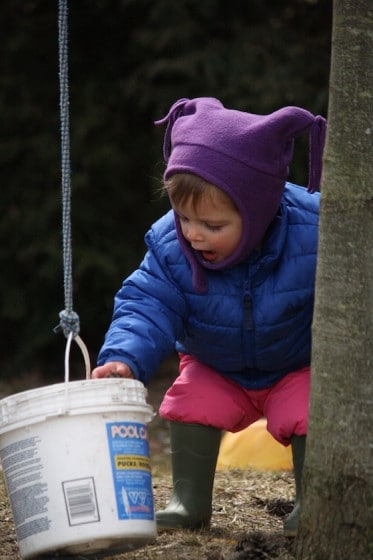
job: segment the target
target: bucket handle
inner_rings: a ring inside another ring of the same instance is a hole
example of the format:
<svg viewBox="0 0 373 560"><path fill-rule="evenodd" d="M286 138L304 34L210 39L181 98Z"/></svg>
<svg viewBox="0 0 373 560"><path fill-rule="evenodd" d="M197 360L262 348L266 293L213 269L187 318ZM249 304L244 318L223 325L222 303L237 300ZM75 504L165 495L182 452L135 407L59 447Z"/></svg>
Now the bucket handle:
<svg viewBox="0 0 373 560"><path fill-rule="evenodd" d="M76 341L83 355L85 365L86 379L90 379L91 370L89 353L85 344L79 335L75 335L71 330L67 338L65 353L65 407L65 411L67 411L68 399L68 386L70 374L69 371L69 361L71 345L73 339Z"/></svg>
<svg viewBox="0 0 373 560"><path fill-rule="evenodd" d="M70 353L71 343L73 339L76 341L82 352L85 364L86 379L90 379L90 374L91 370L89 353L85 344L79 335L74 336L73 332L70 332L67 338L66 348L65 353L65 382L67 383L69 380L69 359Z"/></svg>

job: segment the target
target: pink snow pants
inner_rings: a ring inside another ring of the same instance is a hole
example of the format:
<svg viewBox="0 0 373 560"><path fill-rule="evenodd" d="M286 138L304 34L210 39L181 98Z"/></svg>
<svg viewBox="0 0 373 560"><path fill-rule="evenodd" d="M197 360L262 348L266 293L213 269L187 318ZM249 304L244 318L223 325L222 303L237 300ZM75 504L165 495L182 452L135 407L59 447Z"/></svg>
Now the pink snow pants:
<svg viewBox="0 0 373 560"><path fill-rule="evenodd" d="M250 390L242 387L234 381L229 379L218 373L213 369L199 362L189 355L180 355L179 375L166 393L159 411L161 417L171 421L207 425L231 432L238 432L264 416L267 420L267 428L274 438L284 445L289 445L292 435L306 435L307 431L310 385L310 367L289 373L271 387L259 390Z"/></svg>

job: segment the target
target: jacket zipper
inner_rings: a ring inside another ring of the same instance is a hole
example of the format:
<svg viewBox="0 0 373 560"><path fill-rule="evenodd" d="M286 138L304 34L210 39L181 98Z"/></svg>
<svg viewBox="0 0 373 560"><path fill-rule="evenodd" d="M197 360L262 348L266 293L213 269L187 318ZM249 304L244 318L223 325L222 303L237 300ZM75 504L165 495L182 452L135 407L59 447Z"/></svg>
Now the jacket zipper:
<svg viewBox="0 0 373 560"><path fill-rule="evenodd" d="M247 367L251 368L255 368L256 364L255 339L255 327L253 313L253 304L251 291L250 286L250 282L247 280L244 285L243 309L244 317L244 340L243 338L245 360Z"/></svg>
<svg viewBox="0 0 373 560"><path fill-rule="evenodd" d="M244 290L243 306L244 310L244 329L250 331L254 330L253 309L251 292L250 291L249 284L246 280Z"/></svg>

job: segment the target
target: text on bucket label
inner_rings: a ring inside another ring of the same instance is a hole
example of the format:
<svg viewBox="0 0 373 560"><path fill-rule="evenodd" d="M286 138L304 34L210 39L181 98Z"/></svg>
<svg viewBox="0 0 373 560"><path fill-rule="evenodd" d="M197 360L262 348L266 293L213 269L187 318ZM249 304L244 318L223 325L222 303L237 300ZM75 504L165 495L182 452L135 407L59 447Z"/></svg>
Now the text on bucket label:
<svg viewBox="0 0 373 560"><path fill-rule="evenodd" d="M113 479L117 506L118 519L154 520L154 511L148 437L146 424L132 422L115 422L106 424Z"/></svg>
<svg viewBox="0 0 373 560"><path fill-rule="evenodd" d="M44 469L39 450L40 438L36 436L19 440L4 447L0 452L2 464L15 523L18 542L30 536L49 530L51 521L48 516L48 486L43 477Z"/></svg>

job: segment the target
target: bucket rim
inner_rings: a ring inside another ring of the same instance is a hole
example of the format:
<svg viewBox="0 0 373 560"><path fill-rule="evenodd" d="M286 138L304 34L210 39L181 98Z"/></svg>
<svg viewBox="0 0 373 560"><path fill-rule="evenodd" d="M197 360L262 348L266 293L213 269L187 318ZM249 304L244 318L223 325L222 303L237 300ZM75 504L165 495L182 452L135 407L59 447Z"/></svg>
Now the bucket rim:
<svg viewBox="0 0 373 560"><path fill-rule="evenodd" d="M34 424L58 416L97 413L119 411L123 412L131 410L141 412L151 419L154 415L151 405L146 402L147 391L143 383L137 380L124 378L106 378L101 380L80 380L48 385L16 393L0 400L0 435L13 429L17 425Z"/></svg>

